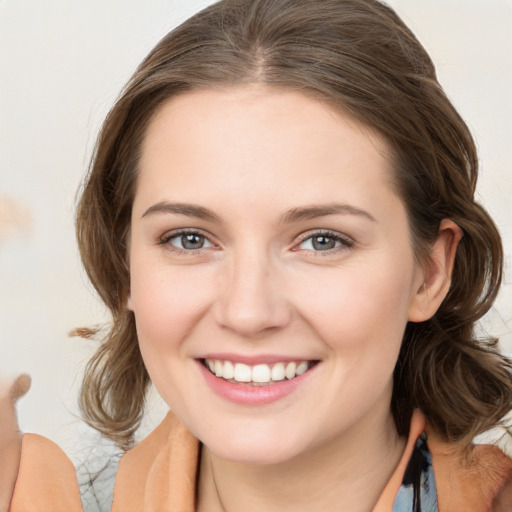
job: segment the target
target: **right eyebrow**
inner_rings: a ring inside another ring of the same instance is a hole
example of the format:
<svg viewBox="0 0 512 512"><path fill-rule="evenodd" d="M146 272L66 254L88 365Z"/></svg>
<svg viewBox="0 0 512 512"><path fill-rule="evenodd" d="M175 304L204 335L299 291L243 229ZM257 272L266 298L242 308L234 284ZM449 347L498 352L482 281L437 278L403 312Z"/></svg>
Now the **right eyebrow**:
<svg viewBox="0 0 512 512"><path fill-rule="evenodd" d="M185 203L172 203L164 201L162 202L158 202L147 209L142 216L143 218L149 215L170 213L177 214L209 221L212 222L220 223L221 220L219 216L210 210L201 206Z"/></svg>
<svg viewBox="0 0 512 512"><path fill-rule="evenodd" d="M354 215L362 217L374 222L377 220L368 212L352 205L348 204L332 203L333 204L317 205L312 205L304 207L293 208L289 210L282 216L281 221L283 223L289 223L298 222L331 215Z"/></svg>

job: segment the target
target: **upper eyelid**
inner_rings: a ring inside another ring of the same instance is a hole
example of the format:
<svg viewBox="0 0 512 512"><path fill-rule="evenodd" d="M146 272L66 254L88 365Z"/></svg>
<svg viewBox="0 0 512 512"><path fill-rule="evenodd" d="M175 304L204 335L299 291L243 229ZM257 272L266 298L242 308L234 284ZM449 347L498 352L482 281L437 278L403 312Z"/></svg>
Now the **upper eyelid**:
<svg viewBox="0 0 512 512"><path fill-rule="evenodd" d="M165 241L177 237L181 235L191 234L195 234L203 237L207 239L212 243L214 243L211 236L200 229L196 228L181 228L178 229L167 231L161 236L159 238L160 241Z"/></svg>
<svg viewBox="0 0 512 512"><path fill-rule="evenodd" d="M330 237L339 239L348 242L355 243L353 238L343 233L338 232L333 230L325 229L316 229L312 230L309 230L303 233L301 233L298 237L301 242L315 236L320 236L324 235Z"/></svg>

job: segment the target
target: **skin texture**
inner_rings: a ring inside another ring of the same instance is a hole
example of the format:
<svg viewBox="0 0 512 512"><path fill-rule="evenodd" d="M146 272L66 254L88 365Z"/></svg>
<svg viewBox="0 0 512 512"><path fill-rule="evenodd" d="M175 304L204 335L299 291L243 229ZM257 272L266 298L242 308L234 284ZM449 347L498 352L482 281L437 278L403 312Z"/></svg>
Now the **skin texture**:
<svg viewBox="0 0 512 512"><path fill-rule="evenodd" d="M456 225L444 220L429 264L420 267L414 258L406 210L391 186L392 166L387 144L349 118L302 94L252 86L234 89L197 91L172 99L157 112L149 126L142 149L130 237L131 288L127 306L135 313L141 352L154 385L178 417L204 444L199 485L199 510L370 510L400 458L405 442L397 437L390 411L393 372L406 322L424 320L434 313L447 292L454 253L460 234ZM319 361L292 393L272 403L259 406L237 405L215 394L205 382L198 360L212 353L229 353L237 357L272 356ZM293 209L344 204L344 209L337 213L289 218ZM180 229L194 230L205 240L201 249L182 249ZM214 216L202 217L189 209L178 214L162 204L184 203L210 210ZM311 236L327 231L335 243L333 248L322 252L313 246Z"/></svg>

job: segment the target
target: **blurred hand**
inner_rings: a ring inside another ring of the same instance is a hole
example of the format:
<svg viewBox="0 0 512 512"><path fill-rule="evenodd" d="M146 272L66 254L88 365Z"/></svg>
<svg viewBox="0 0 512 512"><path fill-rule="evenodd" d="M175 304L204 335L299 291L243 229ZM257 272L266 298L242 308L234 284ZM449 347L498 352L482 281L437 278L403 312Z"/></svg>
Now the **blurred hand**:
<svg viewBox="0 0 512 512"><path fill-rule="evenodd" d="M18 426L15 407L16 401L21 397L26 394L30 387L31 381L30 376L23 374L13 378L0 376L0 512L7 512L8 510L18 473L21 454L21 446L22 436Z"/></svg>

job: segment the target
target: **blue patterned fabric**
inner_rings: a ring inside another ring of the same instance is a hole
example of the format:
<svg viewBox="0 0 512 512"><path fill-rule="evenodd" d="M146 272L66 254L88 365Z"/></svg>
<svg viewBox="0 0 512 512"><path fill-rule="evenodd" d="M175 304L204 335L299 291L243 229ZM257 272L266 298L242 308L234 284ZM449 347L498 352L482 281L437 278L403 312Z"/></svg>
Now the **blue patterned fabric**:
<svg viewBox="0 0 512 512"><path fill-rule="evenodd" d="M392 512L438 512L437 499L437 493L432 461L432 456L428 448L426 435L422 434L417 441L406 469L402 483L393 506Z"/></svg>

